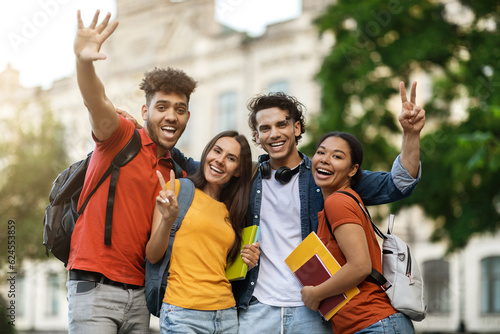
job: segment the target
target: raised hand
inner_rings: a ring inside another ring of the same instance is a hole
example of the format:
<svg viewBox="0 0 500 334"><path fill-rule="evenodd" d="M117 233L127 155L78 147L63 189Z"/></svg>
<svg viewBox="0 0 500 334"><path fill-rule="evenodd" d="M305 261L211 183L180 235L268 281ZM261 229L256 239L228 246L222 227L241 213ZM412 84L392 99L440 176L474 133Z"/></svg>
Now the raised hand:
<svg viewBox="0 0 500 334"><path fill-rule="evenodd" d="M100 52L100 49L103 43L114 31L118 25L118 21L114 21L113 23L109 24L111 13L107 14L102 22L97 26L100 11L97 10L92 21L88 27L85 27L82 20L80 10L77 11L78 28L74 43L74 52L78 60L85 61L93 61L106 59L106 55Z"/></svg>
<svg viewBox="0 0 500 334"><path fill-rule="evenodd" d="M160 171L156 171L159 181L160 185L162 189L156 199L156 203L160 212L163 216L163 220L168 220L171 224L176 219L179 212L178 204L175 193L175 173L172 169L170 172L170 186L168 190L164 179Z"/></svg>
<svg viewBox="0 0 500 334"><path fill-rule="evenodd" d="M416 104L416 89L417 83L415 80L412 84L410 94L410 102L407 98L404 82L400 82L400 91L402 106L402 111L398 118L404 132L411 133L419 134L424 126L425 122L425 110Z"/></svg>

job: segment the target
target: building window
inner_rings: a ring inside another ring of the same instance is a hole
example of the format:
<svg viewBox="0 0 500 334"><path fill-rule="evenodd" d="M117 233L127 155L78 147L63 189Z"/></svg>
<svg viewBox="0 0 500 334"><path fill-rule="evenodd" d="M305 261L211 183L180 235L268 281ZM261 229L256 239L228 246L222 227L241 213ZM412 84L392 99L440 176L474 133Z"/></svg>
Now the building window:
<svg viewBox="0 0 500 334"><path fill-rule="evenodd" d="M59 297L58 299L59 291L59 276L55 273L49 273L47 280L47 301L46 316L57 316L59 312Z"/></svg>
<svg viewBox="0 0 500 334"><path fill-rule="evenodd" d="M449 263L444 260L440 259L438 260L433 260L424 262L423 271L424 275L423 279L425 283L424 288L424 297L427 303L429 313L450 313L450 296L449 283L450 279L449 268Z"/></svg>
<svg viewBox="0 0 500 334"><path fill-rule="evenodd" d="M269 92L282 92L286 94L289 94L289 85L288 81L282 80L281 81L277 81L273 82L269 85Z"/></svg>
<svg viewBox="0 0 500 334"><path fill-rule="evenodd" d="M481 280L481 310L483 314L500 313L500 256L495 256L486 258L481 261L481 267L482 271Z"/></svg>
<svg viewBox="0 0 500 334"><path fill-rule="evenodd" d="M217 115L216 119L215 128L216 132L219 132L227 130L233 130L237 128L236 124L237 116L236 118L237 110L237 94L234 92L226 92L219 95L218 103L217 108Z"/></svg>

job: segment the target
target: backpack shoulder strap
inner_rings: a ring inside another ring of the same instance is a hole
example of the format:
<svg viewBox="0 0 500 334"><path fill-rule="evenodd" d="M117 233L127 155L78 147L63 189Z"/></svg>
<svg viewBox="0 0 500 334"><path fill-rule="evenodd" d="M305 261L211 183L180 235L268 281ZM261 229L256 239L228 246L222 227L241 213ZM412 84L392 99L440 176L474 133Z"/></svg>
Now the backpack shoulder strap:
<svg viewBox="0 0 500 334"><path fill-rule="evenodd" d="M159 272L162 278L160 281L160 286L166 286L166 282L168 277L168 268L171 255L172 251L172 248L176 232L178 231L184 218L192 202L194 195L195 189L194 185L192 181L186 178L179 179L180 183L180 187L179 192L177 199L179 207L179 212L177 217L171 229L170 233L168 246L162 261Z"/></svg>
<svg viewBox="0 0 500 334"><path fill-rule="evenodd" d="M104 239L105 245L111 245L111 238L112 224L114 201L119 172L120 168L124 166L136 156L140 150L142 145L139 132L136 128L131 138L124 148L116 155L110 167L112 169L107 201L105 224L105 232Z"/></svg>
<svg viewBox="0 0 500 334"><path fill-rule="evenodd" d="M137 155L140 150L141 146L141 142L140 135L137 129L135 129L134 133L129 141L123 149L116 155L111 164L105 172L97 184L87 197L86 199L78 211L78 213L80 216L83 212L91 197L112 171L113 166L117 166L121 167L125 165ZM87 159L90 159L92 152L87 156Z"/></svg>
<svg viewBox="0 0 500 334"><path fill-rule="evenodd" d="M363 205L355 196L348 192L339 190L338 192L346 195L352 198L360 207L369 221L370 221L375 233L383 239L387 238L374 223L367 209ZM372 270L369 276L370 279L380 286L385 290L384 286L388 282L386 278L378 271L372 267ZM333 232L332 232L330 224L327 219L326 219L328 227L333 237ZM326 217L326 213L325 216Z"/></svg>
<svg viewBox="0 0 500 334"><path fill-rule="evenodd" d="M380 238L385 239L387 239L386 238L382 232L380 230L374 223L368 211L364 206L355 196L348 192L339 190L338 193L341 193L346 195L352 198L359 206L364 213L368 220L370 221L373 228L375 232Z"/></svg>
<svg viewBox="0 0 500 334"><path fill-rule="evenodd" d="M136 128L129 141L114 158L111 164L105 172L97 184L88 196L78 211L79 216L82 214L90 199L99 187L110 174L111 175L106 208L104 241L106 245L111 245L111 241L112 221L114 200L118 177L120 168L124 166L136 156L140 150L142 146L140 135Z"/></svg>

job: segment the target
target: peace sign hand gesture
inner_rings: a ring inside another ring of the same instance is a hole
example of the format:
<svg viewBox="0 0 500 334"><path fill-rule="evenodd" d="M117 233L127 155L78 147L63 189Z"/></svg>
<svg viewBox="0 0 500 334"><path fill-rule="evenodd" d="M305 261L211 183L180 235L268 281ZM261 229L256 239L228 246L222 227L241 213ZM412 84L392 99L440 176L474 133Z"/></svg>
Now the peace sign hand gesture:
<svg viewBox="0 0 500 334"><path fill-rule="evenodd" d="M417 82L413 81L411 88L410 97L410 101L407 100L407 97L404 83L400 81L400 93L402 105L402 111L398 118L399 121L403 129L403 132L410 133L419 134L423 128L425 123L425 110L416 104L416 90Z"/></svg>
<svg viewBox="0 0 500 334"><path fill-rule="evenodd" d="M164 179L160 171L156 171L159 181L160 185L162 189L156 199L156 203L159 210L162 215L162 220L165 220L173 224L179 212L178 204L175 193L175 173L172 169L170 172L170 186L168 190Z"/></svg>
<svg viewBox="0 0 500 334"><path fill-rule="evenodd" d="M108 25L112 13L107 14L102 22L97 26L100 11L97 10L92 21L86 29L83 23L80 10L77 11L78 28L74 43L74 52L78 60L85 61L89 61L102 60L106 59L106 55L100 52L101 45L114 31L118 25L118 20Z"/></svg>

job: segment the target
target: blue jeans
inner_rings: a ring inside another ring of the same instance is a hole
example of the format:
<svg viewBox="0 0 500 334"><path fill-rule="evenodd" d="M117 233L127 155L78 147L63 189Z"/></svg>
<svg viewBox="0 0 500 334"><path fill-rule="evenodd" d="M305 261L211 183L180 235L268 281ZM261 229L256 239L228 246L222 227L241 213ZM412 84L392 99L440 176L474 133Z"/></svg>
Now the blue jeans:
<svg viewBox="0 0 500 334"><path fill-rule="evenodd" d="M357 332L356 334L414 334L415 332L411 319L405 315L401 313L396 313L373 324L362 330Z"/></svg>
<svg viewBox="0 0 500 334"><path fill-rule="evenodd" d="M75 280L68 280L67 283L69 308L68 317L70 334L78 334L97 333L101 334L132 333L136 334L149 333L149 326L150 316L146 303L144 288L138 289L124 289L120 287L98 283Z"/></svg>
<svg viewBox="0 0 500 334"><path fill-rule="evenodd" d="M289 307L277 307L264 304L257 301L252 301L246 310L242 309L239 310L239 334L257 334L268 333L299 334L333 334L331 323L323 321L319 313L313 311L305 306Z"/></svg>
<svg viewBox="0 0 500 334"><path fill-rule="evenodd" d="M238 334L238 321L236 307L222 310L210 311L188 309L164 303L163 302L160 313L160 330L162 334L199 334L204 333L223 334Z"/></svg>

